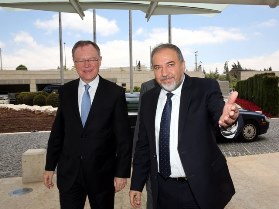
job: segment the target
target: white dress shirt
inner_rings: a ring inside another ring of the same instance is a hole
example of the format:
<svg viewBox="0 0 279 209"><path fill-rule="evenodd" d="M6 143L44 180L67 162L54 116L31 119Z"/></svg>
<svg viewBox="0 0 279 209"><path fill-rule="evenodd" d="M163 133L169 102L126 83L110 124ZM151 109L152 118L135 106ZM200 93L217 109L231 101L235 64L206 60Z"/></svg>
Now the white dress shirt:
<svg viewBox="0 0 279 209"><path fill-rule="evenodd" d="M87 83L91 86L90 87L88 90L90 97L91 103L91 105L94 98L96 91L97 88L99 83L99 75L97 75L97 76L94 80L89 83ZM81 114L81 107L82 97L85 91L85 87L86 83L80 79L78 89L78 101L80 116Z"/></svg>
<svg viewBox="0 0 279 209"><path fill-rule="evenodd" d="M179 155L178 150L178 129L180 102L181 92L184 81L185 76L180 86L178 88L171 92L171 93L175 94L171 97L172 102L171 123L170 124L170 159L171 173L170 177L185 177L186 175L183 168ZM161 118L162 114L167 98L166 94L168 93L166 90L162 89L161 90L158 101L155 120L155 130L156 144L157 162L159 162L159 136ZM237 130L238 124L237 122L236 124L231 127L227 129L221 128L220 132L223 135L227 138L233 138L235 135ZM159 170L159 163L158 164L158 172Z"/></svg>
<svg viewBox="0 0 279 209"><path fill-rule="evenodd" d="M178 126L179 116L180 102L181 90L183 85L184 79L183 80L183 81L179 87L175 90L170 93L174 94L171 99L172 101L171 124L170 122L170 155L171 173L170 177L185 177L185 173L179 156L177 148L178 148ZM159 96L156 113L155 122L155 127L156 145L157 161L159 162L159 135L161 118L163 110L164 107L167 99L166 93L167 94L168 92L163 89L162 89ZM158 164L158 171L159 169L159 163Z"/></svg>

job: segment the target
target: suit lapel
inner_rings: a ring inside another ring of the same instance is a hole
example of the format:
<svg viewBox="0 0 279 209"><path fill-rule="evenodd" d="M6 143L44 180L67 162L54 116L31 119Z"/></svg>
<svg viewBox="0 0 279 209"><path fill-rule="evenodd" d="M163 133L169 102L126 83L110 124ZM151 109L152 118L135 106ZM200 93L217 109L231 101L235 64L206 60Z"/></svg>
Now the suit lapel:
<svg viewBox="0 0 279 209"><path fill-rule="evenodd" d="M149 101L149 107L150 105L149 112L150 120L149 120L151 123L149 127L150 127L151 131L149 133L153 134L151 135L153 144L154 142L154 147L156 148L155 144L156 140L155 133L155 121L157 105L159 96L161 89L162 88L158 86L156 87L155 87L154 91Z"/></svg>
<svg viewBox="0 0 279 209"><path fill-rule="evenodd" d="M189 108L191 100L192 95L191 92L191 88L192 84L191 79L189 76L185 75L185 79L182 87L181 94L180 103L179 118L178 137L178 141L180 141L184 126L188 113Z"/></svg>
<svg viewBox="0 0 279 209"><path fill-rule="evenodd" d="M68 105L72 105L73 113L75 118L77 118L77 122L79 119L81 127L82 125L82 123L79 110L78 97L78 93L79 79L77 79L73 84L71 90L70 88L70 93L71 97L72 97L70 101L75 101L73 102L72 102Z"/></svg>

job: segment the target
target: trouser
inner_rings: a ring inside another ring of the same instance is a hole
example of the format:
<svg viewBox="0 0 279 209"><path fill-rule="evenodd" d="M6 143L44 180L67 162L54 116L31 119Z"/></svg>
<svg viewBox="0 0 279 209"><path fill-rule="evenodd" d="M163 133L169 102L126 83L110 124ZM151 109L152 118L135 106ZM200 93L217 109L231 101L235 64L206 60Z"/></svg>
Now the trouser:
<svg viewBox="0 0 279 209"><path fill-rule="evenodd" d="M59 191L60 203L61 209L83 209L86 201L86 197L88 197L91 209L113 209L114 207L114 198L115 194L114 190L110 191L104 191L99 193L95 193L93 194L89 192L83 173L83 170L81 166L79 173L79 174L76 180L72 186L68 191Z"/></svg>
<svg viewBox="0 0 279 209"><path fill-rule="evenodd" d="M164 179L162 176L158 175L158 209L200 209L194 197L188 182L184 177L184 179L180 179L170 178Z"/></svg>

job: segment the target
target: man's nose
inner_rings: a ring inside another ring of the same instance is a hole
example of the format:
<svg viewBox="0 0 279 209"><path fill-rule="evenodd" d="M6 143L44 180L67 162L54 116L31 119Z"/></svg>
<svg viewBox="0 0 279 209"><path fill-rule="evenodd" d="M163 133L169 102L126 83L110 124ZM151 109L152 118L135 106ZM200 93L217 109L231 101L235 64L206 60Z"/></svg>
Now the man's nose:
<svg viewBox="0 0 279 209"><path fill-rule="evenodd" d="M85 59L84 64L86 67L91 65L90 60L86 60Z"/></svg>
<svg viewBox="0 0 279 209"><path fill-rule="evenodd" d="M168 70L167 66L162 66L161 71L162 76L164 76L168 74Z"/></svg>

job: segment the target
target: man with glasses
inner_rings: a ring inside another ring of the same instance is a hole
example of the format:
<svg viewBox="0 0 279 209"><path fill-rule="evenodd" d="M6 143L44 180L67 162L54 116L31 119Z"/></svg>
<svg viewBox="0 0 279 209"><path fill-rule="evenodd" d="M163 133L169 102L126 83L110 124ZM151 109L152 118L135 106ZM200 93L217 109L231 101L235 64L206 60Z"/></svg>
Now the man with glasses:
<svg viewBox="0 0 279 209"><path fill-rule="evenodd" d="M54 123L49 137L44 178L44 183L47 188L53 188L53 175L57 165L57 185L59 190L60 204L62 209L80 209L84 208L86 197L88 197L91 208L98 209L114 209L114 194L124 188L130 175L132 143L128 118L127 108L124 89L109 81L104 79L98 75L102 59L99 47L96 43L89 41L78 41L74 46L72 50L73 59L79 78L64 85L59 89L59 105Z"/></svg>

